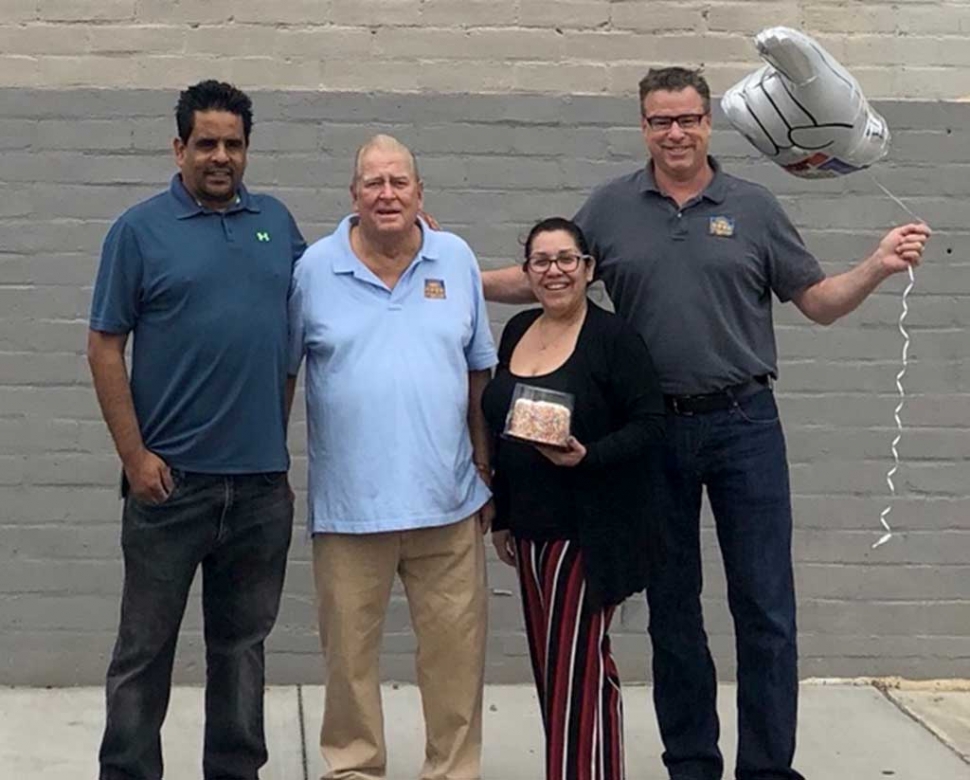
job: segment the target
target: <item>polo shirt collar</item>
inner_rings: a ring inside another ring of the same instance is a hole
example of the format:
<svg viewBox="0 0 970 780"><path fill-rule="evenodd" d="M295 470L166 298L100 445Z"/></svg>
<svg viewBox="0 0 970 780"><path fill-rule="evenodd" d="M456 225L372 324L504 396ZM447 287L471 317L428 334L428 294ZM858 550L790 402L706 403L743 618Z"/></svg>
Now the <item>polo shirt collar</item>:
<svg viewBox="0 0 970 780"><path fill-rule="evenodd" d="M727 181L719 163L714 157L708 156L708 162L714 173L713 178L699 197L718 204L722 203L725 199L727 191ZM639 188L642 193L652 192L663 195L656 183L653 172L653 164L651 160L639 173Z"/></svg>
<svg viewBox="0 0 970 780"><path fill-rule="evenodd" d="M175 173L172 178L169 191L176 203L179 210L177 219L184 219L203 214L221 213L206 208L191 195L183 184L180 173ZM224 213L233 213L241 211L248 211L252 213L259 213L260 209L244 185L240 182L235 201Z"/></svg>
<svg viewBox="0 0 970 780"><path fill-rule="evenodd" d="M366 267L353 251L350 241L350 229L358 220L357 214L350 214L343 219L335 231L338 237L341 251L334 260L332 266L334 273L352 273ZM418 261L433 261L440 258L440 238L432 228L419 216L418 221L422 231L422 243L417 254Z"/></svg>

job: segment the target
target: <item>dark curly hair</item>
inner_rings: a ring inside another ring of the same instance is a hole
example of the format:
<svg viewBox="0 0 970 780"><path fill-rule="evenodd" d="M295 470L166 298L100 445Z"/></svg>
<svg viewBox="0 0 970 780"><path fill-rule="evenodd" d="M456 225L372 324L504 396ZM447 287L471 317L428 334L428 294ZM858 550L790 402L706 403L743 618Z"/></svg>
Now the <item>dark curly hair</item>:
<svg viewBox="0 0 970 780"><path fill-rule="evenodd" d="M213 80L204 80L186 89L180 93L176 109L176 120L179 137L186 144L194 128L195 111L203 112L213 110L226 111L242 118L245 141L248 147L253 123L252 103L250 98L242 91L230 84Z"/></svg>

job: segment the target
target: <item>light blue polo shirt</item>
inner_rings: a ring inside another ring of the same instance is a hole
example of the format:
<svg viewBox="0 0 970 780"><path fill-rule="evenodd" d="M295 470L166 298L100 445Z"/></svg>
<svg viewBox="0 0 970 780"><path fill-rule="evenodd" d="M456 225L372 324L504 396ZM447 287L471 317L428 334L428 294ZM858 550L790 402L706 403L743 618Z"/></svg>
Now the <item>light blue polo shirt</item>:
<svg viewBox="0 0 970 780"><path fill-rule="evenodd" d="M289 299L290 339L289 373L296 376L305 355L309 470L309 528L312 533L373 533L439 526L459 521L481 508L491 495L474 468L468 425L468 372L492 368L498 361L487 317L477 260L466 242L451 233L431 230L422 222L423 241L418 254L391 291L351 250L350 229L354 216L345 217L334 233L312 245L297 264Z"/></svg>

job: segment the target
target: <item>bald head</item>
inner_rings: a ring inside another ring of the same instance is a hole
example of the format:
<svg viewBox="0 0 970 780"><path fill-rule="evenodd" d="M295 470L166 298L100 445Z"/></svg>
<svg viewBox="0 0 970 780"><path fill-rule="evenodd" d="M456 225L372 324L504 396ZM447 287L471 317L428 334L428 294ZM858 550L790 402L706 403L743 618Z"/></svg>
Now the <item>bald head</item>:
<svg viewBox="0 0 970 780"><path fill-rule="evenodd" d="M368 154L374 151L402 156L405 160L409 171L416 181L421 181L414 156L408 147L392 136L384 134L377 134L371 138L358 148L355 159L354 176L350 186L353 188L362 174L364 161Z"/></svg>

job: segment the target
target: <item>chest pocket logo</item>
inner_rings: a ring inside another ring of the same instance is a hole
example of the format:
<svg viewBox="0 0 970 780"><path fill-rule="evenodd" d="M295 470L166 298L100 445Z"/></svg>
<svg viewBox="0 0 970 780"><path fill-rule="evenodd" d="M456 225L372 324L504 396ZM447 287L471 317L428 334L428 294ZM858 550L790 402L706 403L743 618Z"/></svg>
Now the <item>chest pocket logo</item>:
<svg viewBox="0 0 970 780"><path fill-rule="evenodd" d="M424 285L424 297L430 299L438 299L442 300L446 298L444 279L426 279Z"/></svg>
<svg viewBox="0 0 970 780"><path fill-rule="evenodd" d="M726 216L713 216L709 218L709 234L718 237L733 237L735 230L735 223L734 219Z"/></svg>
<svg viewBox="0 0 970 780"><path fill-rule="evenodd" d="M263 231L257 231L255 235L259 242L267 242L271 241L269 232Z"/></svg>

